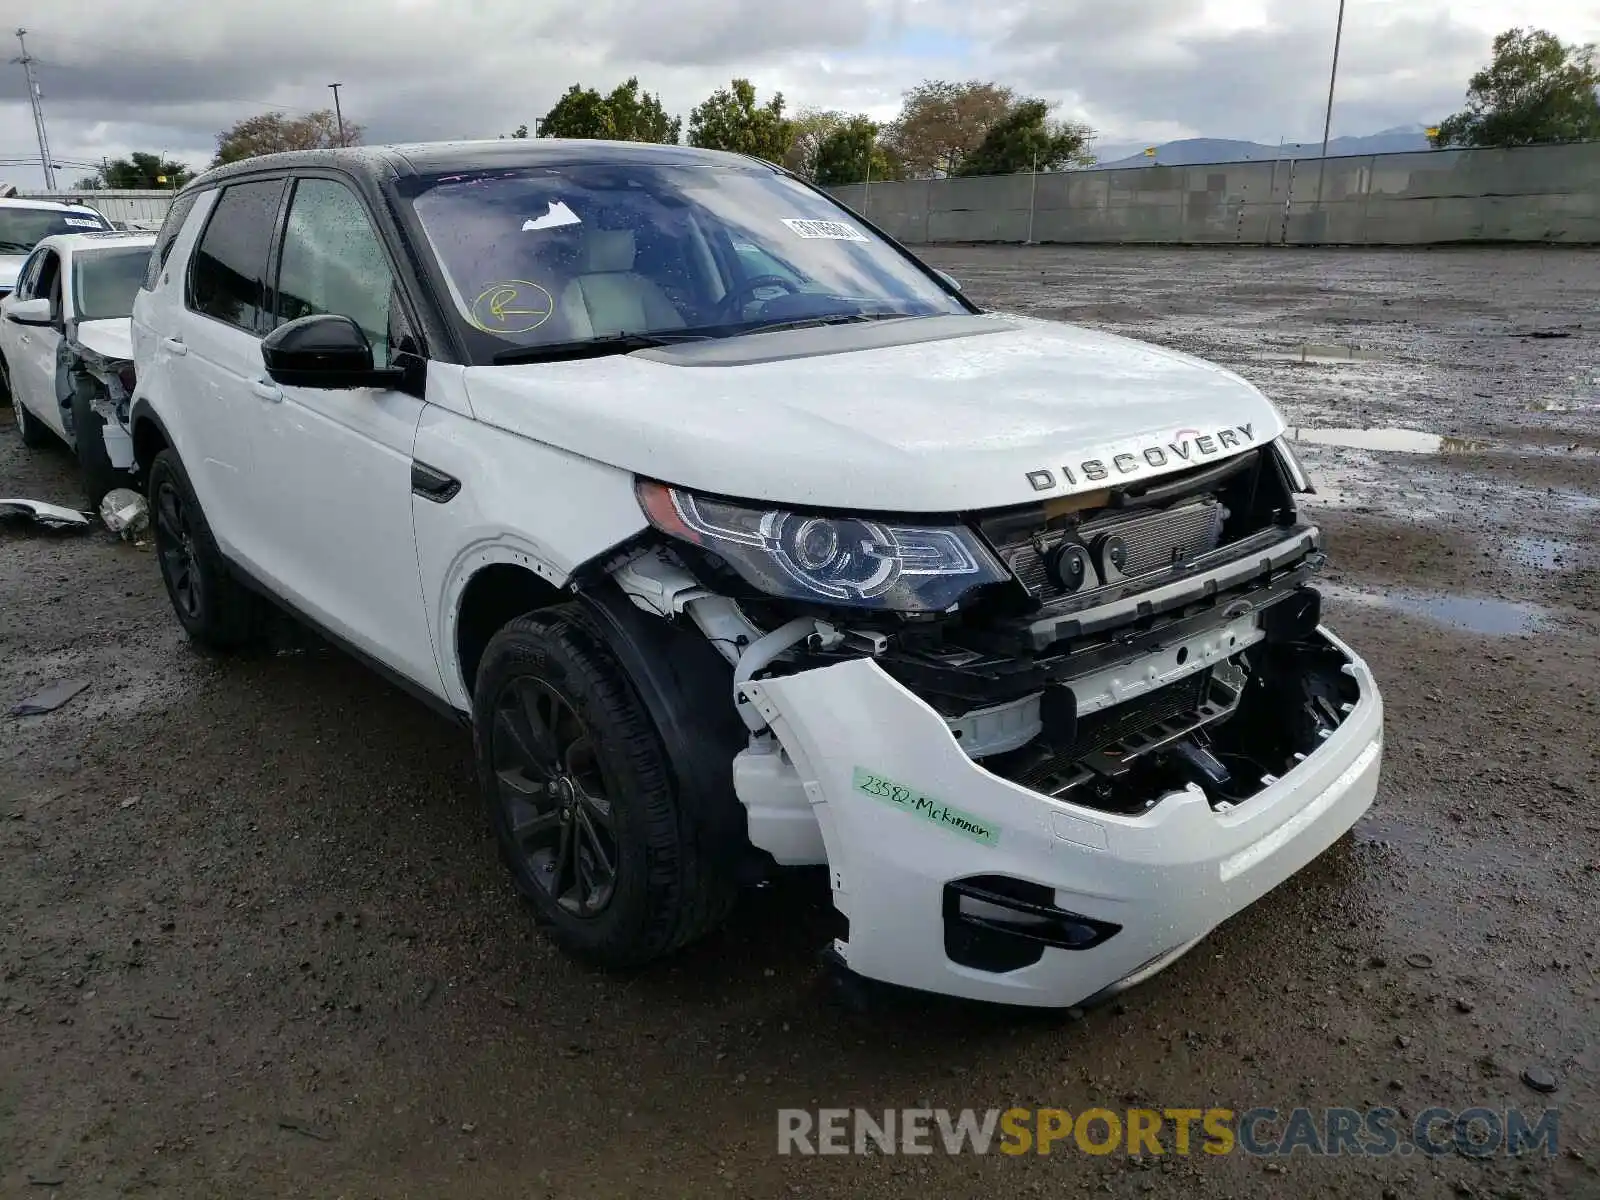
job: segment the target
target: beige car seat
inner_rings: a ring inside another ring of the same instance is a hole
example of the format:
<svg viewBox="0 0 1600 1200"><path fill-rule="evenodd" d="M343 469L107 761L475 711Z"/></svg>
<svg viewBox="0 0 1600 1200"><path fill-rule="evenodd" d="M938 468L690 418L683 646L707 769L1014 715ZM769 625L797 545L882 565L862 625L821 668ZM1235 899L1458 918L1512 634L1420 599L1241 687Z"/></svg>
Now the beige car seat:
<svg viewBox="0 0 1600 1200"><path fill-rule="evenodd" d="M580 253L579 274L564 288L558 305L574 339L682 328L686 322L659 285L633 270L636 254L635 236L631 230L586 229Z"/></svg>

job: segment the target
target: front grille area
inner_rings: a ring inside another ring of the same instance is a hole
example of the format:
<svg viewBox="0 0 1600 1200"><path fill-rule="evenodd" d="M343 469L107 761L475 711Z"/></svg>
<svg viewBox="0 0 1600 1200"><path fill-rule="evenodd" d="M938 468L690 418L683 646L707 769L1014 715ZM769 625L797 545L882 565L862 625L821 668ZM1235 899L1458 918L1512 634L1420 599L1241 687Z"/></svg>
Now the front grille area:
<svg viewBox="0 0 1600 1200"><path fill-rule="evenodd" d="M1046 560L1049 552L1071 533L1091 548L1097 540L1112 533L1123 540L1127 557L1121 571L1125 577L1135 577L1170 567L1174 563L1217 549L1227 511L1216 499L1208 497L1155 512L1095 516L1079 525L1074 531L1052 531L1002 549L1002 557L1019 580L1036 599L1052 599L1064 593L1047 571Z"/></svg>

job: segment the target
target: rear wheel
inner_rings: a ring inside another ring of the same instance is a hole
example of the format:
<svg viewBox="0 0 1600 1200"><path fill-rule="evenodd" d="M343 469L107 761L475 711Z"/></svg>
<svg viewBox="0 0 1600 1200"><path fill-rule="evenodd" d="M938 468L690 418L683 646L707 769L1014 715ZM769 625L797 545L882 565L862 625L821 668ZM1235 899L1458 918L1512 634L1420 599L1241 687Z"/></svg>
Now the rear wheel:
<svg viewBox="0 0 1600 1200"><path fill-rule="evenodd" d="M497 844L519 890L565 949L606 966L630 966L658 958L706 934L726 916L734 895L732 870L707 851L674 786L673 775L657 730L623 669L575 606L569 605L520 617L496 634L485 650L474 691L474 732L481 787Z"/></svg>
<svg viewBox="0 0 1600 1200"><path fill-rule="evenodd" d="M17 431L25 447L32 448L42 448L50 442L52 436L50 430L30 412L12 390L8 365L0 357L0 383L4 388L5 395L11 399Z"/></svg>
<svg viewBox="0 0 1600 1200"><path fill-rule="evenodd" d="M264 602L232 577L219 551L178 455L169 448L157 454L150 466L148 500L152 516L153 537L162 576L179 622L193 642L209 649L223 651L244 647L257 639L263 626Z"/></svg>

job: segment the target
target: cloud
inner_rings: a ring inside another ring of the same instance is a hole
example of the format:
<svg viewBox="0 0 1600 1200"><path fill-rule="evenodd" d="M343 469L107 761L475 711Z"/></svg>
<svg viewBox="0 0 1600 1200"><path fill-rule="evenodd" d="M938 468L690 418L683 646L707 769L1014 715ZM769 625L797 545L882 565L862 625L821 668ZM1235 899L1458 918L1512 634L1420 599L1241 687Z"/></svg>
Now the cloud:
<svg viewBox="0 0 1600 1200"><path fill-rule="evenodd" d="M221 128L275 106L291 114L331 105L327 83L339 80L347 117L365 124L371 141L495 136L537 119L573 81L608 88L632 73L681 115L736 74L750 76L764 95L781 88L792 105L815 104L892 116L902 91L926 77L994 79L1061 103L1064 112L1088 118L1108 141L1196 135L1302 140L1319 136L1335 5L1273 0L830 0L788 5L759 0L282 0L260 5L199 0L56 0L29 13L29 49L37 59L53 150L68 184L101 158L139 148L205 165ZM1355 133L1439 117L1458 107L1469 74L1485 61L1492 33L1509 25L1538 23L1574 41L1600 38L1600 11L1591 0L1350 0L1333 131ZM0 70L0 163L36 155L21 68ZM0 177L37 187L38 167L0 165Z"/></svg>

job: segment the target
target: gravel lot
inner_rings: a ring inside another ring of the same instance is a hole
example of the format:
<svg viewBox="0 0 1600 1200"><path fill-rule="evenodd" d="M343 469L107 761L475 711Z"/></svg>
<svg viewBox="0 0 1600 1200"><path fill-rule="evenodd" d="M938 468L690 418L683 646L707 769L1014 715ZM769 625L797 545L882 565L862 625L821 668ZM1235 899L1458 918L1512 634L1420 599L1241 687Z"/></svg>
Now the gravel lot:
<svg viewBox="0 0 1600 1200"><path fill-rule="evenodd" d="M1079 321L1217 358L1265 388L1300 430L1302 457L1323 486L1316 503L1332 548L1332 620L1378 671L1389 708L1387 762L1378 804L1352 837L1124 1001L1076 1019L896 997L859 1013L837 1003L815 957L827 928L826 890L804 877L752 894L725 935L661 967L621 979L581 969L552 951L512 898L472 796L468 738L332 651L297 644L246 662L203 658L180 638L151 555L103 532L50 536L25 524L0 524L0 702L77 675L94 685L54 715L0 719L0 1196L410 1197L1107 1194L1115 1196L1598 1196L1600 869L1600 614L1600 253L1527 249L1400 253L943 248L929 254L987 305ZM778 1157L776 1108L940 1106L1175 1107L1560 1107L1560 1154L1555 1159L1146 1157ZM0 413L0 494L76 502L68 455L24 452ZM1556 1077L1549 1097L1521 1081L1530 1066Z"/></svg>

